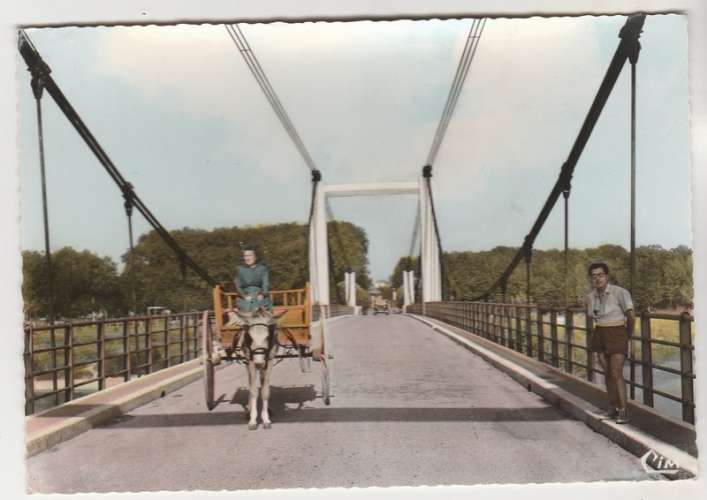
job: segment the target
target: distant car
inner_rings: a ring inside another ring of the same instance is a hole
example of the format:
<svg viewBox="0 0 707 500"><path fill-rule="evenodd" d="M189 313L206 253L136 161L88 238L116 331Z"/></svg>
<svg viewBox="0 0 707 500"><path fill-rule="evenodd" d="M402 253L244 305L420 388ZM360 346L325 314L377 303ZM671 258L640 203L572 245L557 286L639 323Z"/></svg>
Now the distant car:
<svg viewBox="0 0 707 500"><path fill-rule="evenodd" d="M390 308L388 304L378 304L373 306L373 313L374 315L379 314L390 314Z"/></svg>

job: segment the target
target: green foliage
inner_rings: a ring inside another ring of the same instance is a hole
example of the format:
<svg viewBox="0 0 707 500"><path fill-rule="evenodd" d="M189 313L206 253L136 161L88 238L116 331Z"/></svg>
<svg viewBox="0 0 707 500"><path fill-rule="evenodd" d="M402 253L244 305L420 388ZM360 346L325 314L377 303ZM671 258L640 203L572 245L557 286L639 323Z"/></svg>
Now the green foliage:
<svg viewBox="0 0 707 500"><path fill-rule="evenodd" d="M191 257L227 288L231 289L236 266L242 259L241 248L245 245L254 245L260 262L265 263L269 269L271 290L303 288L308 279L307 225L293 223L285 224L224 228L208 231L185 228L171 233ZM211 303L211 293L207 284L192 272L188 270L183 281L178 263L171 249L165 245L156 233L153 231L142 236L136 246L132 266L128 254L123 257L126 263L124 284L128 285L131 268L135 271L138 310L143 310L150 305L165 306L173 310L186 310L209 308ZM332 300L339 302L335 283L342 280L346 267L350 265L357 274L357 283L365 287L370 281L367 266L368 241L363 230L347 222L329 222L330 272Z"/></svg>
<svg viewBox="0 0 707 500"><path fill-rule="evenodd" d="M327 222L330 266L330 285L331 295L330 300L343 304L346 297L342 294L343 288L339 289L336 283L344 280L344 274L349 266L356 274L357 287L362 287L365 291L373 284L369 274L367 253L369 245L365 230L348 222L336 221Z"/></svg>
<svg viewBox="0 0 707 500"><path fill-rule="evenodd" d="M692 275L692 251L683 245L669 250L657 245L647 245L636 248L636 282L633 288L634 301L641 307L656 307L660 308L691 307L693 300ZM517 252L517 248L507 247L497 247L489 251L445 252L445 262L448 270L450 296L458 300L468 300L476 297L487 291L496 281ZM617 245L602 245L594 248L580 249L570 249L568 253L567 292L570 303L581 302L589 287L587 276L587 266L592 260L602 259L609 265L613 282L630 289L630 256L627 250ZM565 271L564 252L560 250L533 250L530 275L531 301L548 305L564 303ZM522 262L511 276L507 285L506 300L522 301L526 299L526 267ZM402 286L402 271L407 268L416 269L415 258L401 257L396 265L390 279L395 288ZM499 290L496 299L502 298Z"/></svg>
<svg viewBox="0 0 707 500"><path fill-rule="evenodd" d="M70 247L66 247L52 253L52 259L54 290L54 309L55 317L64 317L73 318L101 311L111 314L124 310L124 298L120 290L120 282L115 263L108 257L100 257L86 250L79 252ZM25 314L29 319L49 315L49 291L46 262L42 253L34 251L23 251L23 293L25 305Z"/></svg>
<svg viewBox="0 0 707 500"><path fill-rule="evenodd" d="M154 230L140 236L131 258L129 252L121 256L125 266L121 274L117 274L116 265L109 257L102 258L88 251L78 252L68 247L53 253L55 292L55 316L73 318L96 311L104 311L110 316L124 315L129 311L144 312L148 306L163 306L175 311L211 308L212 297L210 287L189 269L182 278L181 269L172 249L166 245ZM236 265L242 260L242 245L255 245L259 261L269 265L271 289L303 288L308 279L307 225L294 223L226 228L218 228L211 231L187 228L172 231L172 235L191 257L216 280L232 290ZM338 303L336 282L343 280L345 269L350 266L355 272L358 286L365 290L371 286L367 257L368 241L364 230L348 222L329 222L330 268L332 299ZM23 258L25 313L30 318L47 316L49 294L44 256L39 252L24 251ZM135 291L135 305L132 296L133 286Z"/></svg>

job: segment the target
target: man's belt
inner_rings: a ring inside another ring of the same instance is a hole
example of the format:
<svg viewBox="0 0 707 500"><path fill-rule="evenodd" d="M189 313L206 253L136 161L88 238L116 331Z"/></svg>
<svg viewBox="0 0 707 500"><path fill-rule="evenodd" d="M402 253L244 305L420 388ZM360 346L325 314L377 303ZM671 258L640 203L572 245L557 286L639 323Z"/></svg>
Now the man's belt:
<svg viewBox="0 0 707 500"><path fill-rule="evenodd" d="M606 323L596 324L595 327L625 327L626 325L625 321L620 321L622 322L615 321L617 322L610 322Z"/></svg>

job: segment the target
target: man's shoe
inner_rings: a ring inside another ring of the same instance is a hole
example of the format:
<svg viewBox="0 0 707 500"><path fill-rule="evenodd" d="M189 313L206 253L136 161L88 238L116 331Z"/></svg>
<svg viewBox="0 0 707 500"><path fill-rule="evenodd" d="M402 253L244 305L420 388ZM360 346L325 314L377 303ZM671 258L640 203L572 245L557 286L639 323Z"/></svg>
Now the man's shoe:
<svg viewBox="0 0 707 500"><path fill-rule="evenodd" d="M616 423L619 424L626 424L630 422L628 415L627 409L623 408L618 410L618 414L616 418Z"/></svg>

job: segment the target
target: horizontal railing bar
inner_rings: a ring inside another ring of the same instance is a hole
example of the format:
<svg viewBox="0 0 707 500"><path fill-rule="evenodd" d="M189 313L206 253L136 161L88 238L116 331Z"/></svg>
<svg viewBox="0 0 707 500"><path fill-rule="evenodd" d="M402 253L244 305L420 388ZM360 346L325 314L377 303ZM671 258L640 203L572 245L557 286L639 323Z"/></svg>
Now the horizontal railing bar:
<svg viewBox="0 0 707 500"><path fill-rule="evenodd" d="M104 360L109 360L119 358L126 358L129 354L133 354L131 353L124 352L120 353L107 355L104 357Z"/></svg>
<svg viewBox="0 0 707 500"><path fill-rule="evenodd" d="M99 363L101 360L100 358L96 358L88 361L76 362L73 364L73 368Z"/></svg>
<svg viewBox="0 0 707 500"><path fill-rule="evenodd" d="M73 345L74 348L79 347L87 346L92 345L96 345L100 344L101 341L99 340L95 340L97 341L81 342L74 342Z"/></svg>
<svg viewBox="0 0 707 500"><path fill-rule="evenodd" d="M69 365L65 365L61 367L53 368L39 371L35 371L32 375L34 379L41 376L44 375L62 372L67 370L71 367Z"/></svg>
<svg viewBox="0 0 707 500"><path fill-rule="evenodd" d="M567 311L585 313L585 308L581 306L571 306L567 308L558 306L548 306L535 304L519 303L510 304L501 302L484 302L462 301L456 301L449 303L452 307L461 306L477 305L486 306L498 306L512 309L515 308L522 309L541 310L544 314L549 312L563 313ZM637 317L645 316L651 319L658 319L679 320L683 318L690 321L694 321L694 316L688 312L680 313L664 313L650 312L637 313ZM496 316L498 315L489 312L489 316ZM458 313L464 310L460 307Z"/></svg>
<svg viewBox="0 0 707 500"><path fill-rule="evenodd" d="M53 396L61 393L66 392L70 389L67 386L66 388L62 388L45 392L43 391L40 395L35 393L35 397L32 399L35 401L45 398L49 396Z"/></svg>
<svg viewBox="0 0 707 500"><path fill-rule="evenodd" d="M104 378L114 377L125 374L129 371L125 369L121 369L121 370L113 372L107 373L106 374Z"/></svg>
<svg viewBox="0 0 707 500"><path fill-rule="evenodd" d="M78 383L75 382L73 386L75 387L73 388L79 387L90 384L91 383L97 382L101 379L98 377Z"/></svg>
<svg viewBox="0 0 707 500"><path fill-rule="evenodd" d="M70 349L70 346L66 345L64 345L57 347L41 348L39 349L35 348L33 349L31 354L34 355L52 352L61 351L62 351ZM30 354L29 350L24 352L25 356Z"/></svg>
<svg viewBox="0 0 707 500"><path fill-rule="evenodd" d="M192 317L200 319L202 312L194 311L192 312L187 312L173 313L154 316L144 315L146 316L134 316L111 318L100 320L78 320L62 322L57 322L52 325L24 325L28 329L30 328L35 331L48 331L52 329L63 329L67 327L82 327L100 324L109 325L113 324L122 326L122 323L126 321L130 324L131 323L149 321L164 321L165 318L173 319L177 319L181 317Z"/></svg>

